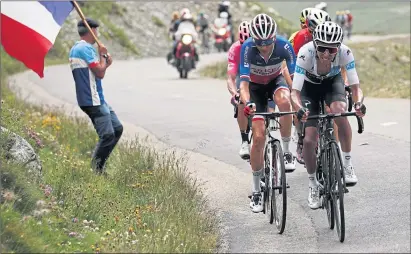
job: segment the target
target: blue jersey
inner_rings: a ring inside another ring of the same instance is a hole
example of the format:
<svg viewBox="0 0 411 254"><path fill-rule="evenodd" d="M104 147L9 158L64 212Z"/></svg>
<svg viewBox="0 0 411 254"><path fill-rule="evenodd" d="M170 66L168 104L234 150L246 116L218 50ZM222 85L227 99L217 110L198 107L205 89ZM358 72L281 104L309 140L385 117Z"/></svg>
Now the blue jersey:
<svg viewBox="0 0 411 254"><path fill-rule="evenodd" d="M97 78L91 70L90 68L94 67L99 64L99 59L98 54L95 48L90 44L83 40L82 40L75 43L71 49L69 55L70 65L75 83L77 100L79 106L96 106L104 104L104 99L102 86L101 79Z"/></svg>
<svg viewBox="0 0 411 254"><path fill-rule="evenodd" d="M281 73L281 66L283 61L286 60L287 67L291 76L293 75L296 61L296 57L292 46L288 40L281 36L277 36L272 53L267 61L261 56L251 36L242 44L240 59L240 80L261 84L266 84L278 77Z"/></svg>

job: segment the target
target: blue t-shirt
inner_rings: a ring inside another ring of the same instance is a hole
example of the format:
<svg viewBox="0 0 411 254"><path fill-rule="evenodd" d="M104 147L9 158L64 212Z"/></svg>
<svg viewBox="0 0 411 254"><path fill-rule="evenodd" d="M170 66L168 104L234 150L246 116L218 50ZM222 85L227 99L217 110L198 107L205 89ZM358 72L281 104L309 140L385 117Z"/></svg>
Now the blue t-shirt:
<svg viewBox="0 0 411 254"><path fill-rule="evenodd" d="M96 66L99 62L99 57L97 52L95 48L90 44L83 40L82 40L75 43L71 49L69 55L70 65L75 83L77 100L79 106L96 106L104 104L104 99L102 86L101 79L97 78L94 74L90 68Z"/></svg>
<svg viewBox="0 0 411 254"><path fill-rule="evenodd" d="M281 73L281 66L283 61L285 60L291 77L294 73L296 61L296 56L292 46L287 39L281 36L277 36L273 50L268 60L266 62L259 52L251 36L242 45L240 57L240 80L261 84L266 84L278 77Z"/></svg>

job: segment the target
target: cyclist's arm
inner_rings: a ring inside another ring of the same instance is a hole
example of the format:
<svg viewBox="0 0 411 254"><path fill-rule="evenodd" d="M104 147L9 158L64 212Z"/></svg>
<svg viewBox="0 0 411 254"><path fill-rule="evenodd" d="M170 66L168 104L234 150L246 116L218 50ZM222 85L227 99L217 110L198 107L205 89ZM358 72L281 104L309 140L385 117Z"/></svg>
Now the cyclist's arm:
<svg viewBox="0 0 411 254"><path fill-rule="evenodd" d="M348 85L348 82L346 70L343 66L343 68L341 68L341 75L343 79L345 85Z"/></svg>
<svg viewBox="0 0 411 254"><path fill-rule="evenodd" d="M304 58L309 56L301 57L301 56L308 52L302 52L300 51L298 55L297 60L295 66L295 70L293 80L291 95L291 100L293 108L297 111L301 108L303 107L301 100L301 96L300 94L304 84L305 80L306 70L310 66L307 66L308 58L307 60Z"/></svg>
<svg viewBox="0 0 411 254"><path fill-rule="evenodd" d="M282 66L282 72L285 79L290 89L292 89L292 80L289 74L289 72L286 64L285 61L283 61Z"/></svg>
<svg viewBox="0 0 411 254"><path fill-rule="evenodd" d="M285 53L285 57L286 65L288 70L286 74L288 75L288 79L291 80L292 80L294 74L296 62L296 55L292 46L288 41L286 41L284 47ZM286 78L287 80L287 77Z"/></svg>
<svg viewBox="0 0 411 254"><path fill-rule="evenodd" d="M82 52L82 57L87 63L89 67L96 77L100 79L103 79L105 75L106 70L108 67L106 61L106 60L103 56L103 55L98 56L96 52L92 46L85 46Z"/></svg>
<svg viewBox="0 0 411 254"><path fill-rule="evenodd" d="M237 94L236 81L236 75L231 72L227 72L227 86L228 90L232 96L236 95ZM228 68L230 68L229 66Z"/></svg>
<svg viewBox="0 0 411 254"><path fill-rule="evenodd" d="M305 39L304 36L301 35L302 31L298 32L294 38L293 42L292 46L293 45L294 52L297 56L301 48L305 43Z"/></svg>
<svg viewBox="0 0 411 254"><path fill-rule="evenodd" d="M343 69L345 69L346 74L349 86L351 87L352 94L354 103L362 101L363 95L362 91L360 88L360 84L358 74L355 67L355 60L352 51L346 46L342 53L343 56L342 61Z"/></svg>
<svg viewBox="0 0 411 254"><path fill-rule="evenodd" d="M252 50L250 43L246 41L242 46L241 48L240 61L240 95L241 101L245 104L247 104L250 100L249 86L250 78L250 65L251 63L249 62L251 55L251 48Z"/></svg>
<svg viewBox="0 0 411 254"><path fill-rule="evenodd" d="M230 48L228 54L227 78L227 87L231 95L233 96L237 94L236 79L237 74L238 70L238 66L240 61L239 56L238 48L234 43Z"/></svg>
<svg viewBox="0 0 411 254"><path fill-rule="evenodd" d="M305 74L306 70L300 67L297 63L293 80L293 82L291 94L291 101L294 109L297 111L301 108L302 108L301 95L300 95L304 84Z"/></svg>

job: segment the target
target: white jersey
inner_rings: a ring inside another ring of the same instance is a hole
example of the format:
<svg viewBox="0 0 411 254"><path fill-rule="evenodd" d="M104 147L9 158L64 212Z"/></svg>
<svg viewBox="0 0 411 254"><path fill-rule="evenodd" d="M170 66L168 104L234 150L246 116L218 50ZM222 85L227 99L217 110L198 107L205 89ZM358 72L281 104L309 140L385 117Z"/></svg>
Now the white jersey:
<svg viewBox="0 0 411 254"><path fill-rule="evenodd" d="M312 41L305 44L300 50L298 54L297 58L292 87L297 90L301 91L305 80L311 83L320 84L324 79L328 79L333 77L337 75L341 72L341 67L345 67L346 71L349 85L359 84L359 80L355 66L355 62L353 54L350 48L346 45L342 44L334 59L331 64L331 71L325 75L321 75L317 73L317 65L316 50Z"/></svg>

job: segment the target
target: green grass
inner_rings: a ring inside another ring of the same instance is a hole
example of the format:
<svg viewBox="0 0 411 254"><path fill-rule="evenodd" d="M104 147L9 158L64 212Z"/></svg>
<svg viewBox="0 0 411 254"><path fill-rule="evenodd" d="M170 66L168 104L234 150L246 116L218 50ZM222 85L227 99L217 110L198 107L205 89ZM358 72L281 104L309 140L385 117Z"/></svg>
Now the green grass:
<svg viewBox="0 0 411 254"><path fill-rule="evenodd" d="M265 13L269 15L276 21L278 28L278 33L285 33L289 36L298 29L298 26L294 24L289 20L281 13L278 15L269 11L269 9L270 5L268 4L269 3L248 1L249 2L246 2L248 7L250 7L254 5L256 5L261 9L253 13L254 16L260 13Z"/></svg>
<svg viewBox="0 0 411 254"><path fill-rule="evenodd" d="M103 37L108 40L116 40L119 44L130 52L135 55L139 55L139 51L136 47L128 37L124 30L120 28L110 21L112 18L112 16L116 16L121 17L127 12L127 8L123 7L119 5L115 2L106 2L103 1L99 2L86 2L82 3L81 7L83 12L89 17L95 18L104 24L99 30Z"/></svg>
<svg viewBox="0 0 411 254"><path fill-rule="evenodd" d="M385 40L377 42L362 43L350 45L351 50L352 49L356 59L356 66L360 80L361 87L365 95L370 97L391 98L410 98L410 38L399 39ZM408 58L408 62L404 61Z"/></svg>
<svg viewBox="0 0 411 254"><path fill-rule="evenodd" d="M97 135L87 121L77 118L66 117L61 112L53 111L27 104L15 96L5 84L5 77L26 69L24 66L2 52L1 64L2 84L2 108L1 121L3 126L23 137L34 147L42 163L43 169L43 178L35 178L22 167L11 163L0 153L2 187L1 191L0 220L1 247L4 252L121 252L194 252L199 253L212 252L216 249L217 235L217 221L213 213L208 209L197 183L186 171L184 158L175 158L172 153L162 154L136 140L119 144L111 155L107 165L108 177L96 176L90 168L90 157L97 140ZM2 135L0 146L2 148L6 139ZM58 62L59 58L53 58L49 62ZM37 203L45 201L43 205Z"/></svg>
<svg viewBox="0 0 411 254"><path fill-rule="evenodd" d="M165 25L163 21L161 19L154 15L152 15L151 18L154 24L159 27L165 27Z"/></svg>
<svg viewBox="0 0 411 254"><path fill-rule="evenodd" d="M350 45L356 60L356 67L360 80L362 90L367 97L392 98L410 98L410 39L399 39L385 40L377 42L362 43ZM200 74L205 77L220 79L226 79L227 61L221 61L200 69Z"/></svg>

